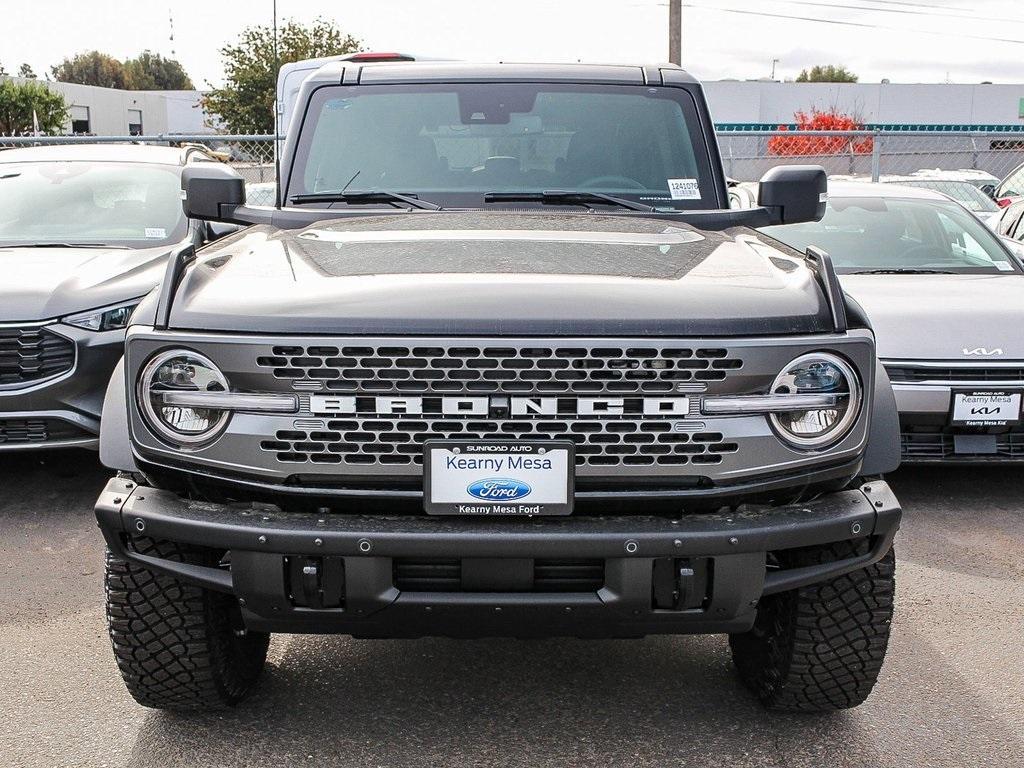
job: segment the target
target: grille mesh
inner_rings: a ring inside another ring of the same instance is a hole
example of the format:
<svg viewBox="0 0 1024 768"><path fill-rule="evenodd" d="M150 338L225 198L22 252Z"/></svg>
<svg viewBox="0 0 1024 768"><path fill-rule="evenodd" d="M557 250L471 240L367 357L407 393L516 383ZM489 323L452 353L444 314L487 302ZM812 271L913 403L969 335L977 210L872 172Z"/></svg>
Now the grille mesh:
<svg viewBox="0 0 1024 768"><path fill-rule="evenodd" d="M70 370L74 364L74 345L72 341L42 328L32 327L28 328L0 328L0 386L10 386L38 381Z"/></svg>
<svg viewBox="0 0 1024 768"><path fill-rule="evenodd" d="M742 361L723 348L580 346L543 346L511 347L462 345L458 346L274 346L271 354L257 357L257 367L271 371L275 377L296 382L320 382L327 391L343 393L493 393L528 394L553 393L584 394L618 393L661 394L685 390L689 386L724 380L729 373L742 367Z"/></svg>
<svg viewBox="0 0 1024 768"><path fill-rule="evenodd" d="M589 419L583 418L493 419L423 418L355 418L326 421L326 429L306 430L278 430L274 439L260 441L261 450L275 453L279 461L289 463L341 464L350 466L422 464L423 443L428 439L529 440L566 440L575 443L577 467L711 465L721 463L724 455L738 451L738 443L725 441L721 433L705 431L687 432L674 431L672 420L613 418Z"/></svg>
<svg viewBox="0 0 1024 768"><path fill-rule="evenodd" d="M887 366L886 370L892 383L919 383L928 381L941 382L1019 382L1024 383L1024 366L981 366L973 367L951 366L945 367Z"/></svg>

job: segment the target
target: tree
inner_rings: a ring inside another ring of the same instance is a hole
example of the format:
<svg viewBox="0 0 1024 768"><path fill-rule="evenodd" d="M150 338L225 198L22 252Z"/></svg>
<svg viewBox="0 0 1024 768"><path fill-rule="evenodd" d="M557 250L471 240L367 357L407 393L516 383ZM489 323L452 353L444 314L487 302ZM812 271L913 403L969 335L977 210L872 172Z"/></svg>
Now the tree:
<svg viewBox="0 0 1024 768"><path fill-rule="evenodd" d="M71 58L66 58L58 65L51 68L54 79L60 82L76 83L111 88L123 89L127 87L127 77L124 64L110 55L95 50L78 54Z"/></svg>
<svg viewBox="0 0 1024 768"><path fill-rule="evenodd" d="M194 86L181 64L177 60L165 58L146 49L137 58L125 60L124 65L127 85L130 90L191 90Z"/></svg>
<svg viewBox="0 0 1024 768"><path fill-rule="evenodd" d="M69 113L62 95L51 90L41 83L36 82L18 83L11 80L0 81L0 135L12 135L30 133L34 130L33 113L41 133L50 134L58 133L62 130Z"/></svg>
<svg viewBox="0 0 1024 768"><path fill-rule="evenodd" d="M308 26L290 19L281 27L278 39L278 61L275 62L272 28L265 26L252 26L245 29L237 43L225 45L220 51L225 70L224 87L212 89L201 101L207 113L217 115L227 130L233 133L269 133L274 131L274 106L278 65L305 59L346 54L361 50L361 41L343 32L332 22L319 18Z"/></svg>
<svg viewBox="0 0 1024 768"><path fill-rule="evenodd" d="M845 66L837 65L816 65L809 70L803 69L796 79L796 82L818 82L841 83L856 83L859 79L857 75L849 71Z"/></svg>
<svg viewBox="0 0 1024 768"><path fill-rule="evenodd" d="M24 63L19 67L18 77L29 79L35 79L38 77L34 72L29 64Z"/></svg>

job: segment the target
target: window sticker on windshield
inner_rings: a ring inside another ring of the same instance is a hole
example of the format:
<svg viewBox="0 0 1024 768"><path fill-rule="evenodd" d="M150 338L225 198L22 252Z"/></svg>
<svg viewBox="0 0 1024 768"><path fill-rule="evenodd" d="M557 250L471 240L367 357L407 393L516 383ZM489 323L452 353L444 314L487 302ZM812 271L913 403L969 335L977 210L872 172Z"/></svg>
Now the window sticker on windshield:
<svg viewBox="0 0 1024 768"><path fill-rule="evenodd" d="M145 228L145 238L166 238L166 228Z"/></svg>
<svg viewBox="0 0 1024 768"><path fill-rule="evenodd" d="M997 269L1001 271L1012 271L1013 267L1007 262L1000 262L998 261L993 263Z"/></svg>
<svg viewBox="0 0 1024 768"><path fill-rule="evenodd" d="M700 199L701 196L697 179L689 178L691 179L668 179L667 181L670 193L672 199L679 200Z"/></svg>

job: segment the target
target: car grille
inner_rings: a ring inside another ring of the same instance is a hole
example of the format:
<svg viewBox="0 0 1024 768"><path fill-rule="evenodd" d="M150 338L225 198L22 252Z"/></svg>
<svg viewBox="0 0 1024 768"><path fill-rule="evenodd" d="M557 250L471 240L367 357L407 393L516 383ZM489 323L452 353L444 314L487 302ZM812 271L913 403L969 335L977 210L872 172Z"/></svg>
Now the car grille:
<svg viewBox="0 0 1024 768"><path fill-rule="evenodd" d="M907 462L983 458L987 461L1017 461L1024 460L1024 431L1013 431L996 435L996 454L965 454L956 452L954 434L951 430L945 429L941 431L930 431L902 432L901 437L901 445L902 459Z"/></svg>
<svg viewBox="0 0 1024 768"><path fill-rule="evenodd" d="M0 419L0 447L7 445L43 444L48 442L75 439L89 436L86 432L73 425L58 419L33 419Z"/></svg>
<svg viewBox="0 0 1024 768"><path fill-rule="evenodd" d="M344 464L351 466L422 464L423 444L427 439L530 440L561 440L574 442L577 467L714 465L721 462L725 454L737 452L738 443L726 441L721 433L706 431L674 432L674 424L687 424L663 419L635 420L628 418L602 418L486 420L417 417L392 419L370 418L325 421L325 429L305 430L278 430L274 440L261 440L260 449L275 453L278 461L289 463Z"/></svg>
<svg viewBox="0 0 1024 768"><path fill-rule="evenodd" d="M974 366L923 366L896 365L885 367L891 383L983 383L988 382L1011 383L1018 382L1024 385L1024 365Z"/></svg>
<svg viewBox="0 0 1024 768"><path fill-rule="evenodd" d="M625 393L654 394L687 391L688 386L721 381L743 364L725 348L582 346L535 346L516 347L458 346L274 346L271 354L257 357L258 368L271 371L276 378L317 386L335 393L506 393L513 394L574 393L578 394Z"/></svg>
<svg viewBox="0 0 1024 768"><path fill-rule="evenodd" d="M572 593L599 591L605 584L605 561L600 559L535 559L533 563L533 575L531 588L516 591ZM393 563L393 584L400 591L427 592L463 592L462 575L462 562L459 558L448 559L426 558L394 558Z"/></svg>
<svg viewBox="0 0 1024 768"><path fill-rule="evenodd" d="M37 327L9 328L0 327L0 387L9 387L31 383L52 377L69 370L74 366L75 348L71 340L45 329Z"/></svg>

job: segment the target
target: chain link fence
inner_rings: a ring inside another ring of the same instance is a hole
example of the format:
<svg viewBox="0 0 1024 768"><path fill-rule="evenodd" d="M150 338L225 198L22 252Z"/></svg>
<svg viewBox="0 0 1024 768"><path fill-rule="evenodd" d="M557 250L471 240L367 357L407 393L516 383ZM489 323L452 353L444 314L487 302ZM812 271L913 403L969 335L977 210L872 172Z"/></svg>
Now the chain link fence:
<svg viewBox="0 0 1024 768"><path fill-rule="evenodd" d="M820 164L832 175L873 179L914 175L934 175L935 171L955 172L955 176L969 179L978 186L997 182L1024 162L1024 129L984 132L946 131L863 131L719 130L718 138L727 176L738 181L757 181L771 167L786 164ZM106 136L0 137L0 151L8 147L93 143L133 143L169 146L200 145L239 171L249 186L252 197L273 199L274 165L274 137L266 135L174 135L148 136Z"/></svg>
<svg viewBox="0 0 1024 768"><path fill-rule="evenodd" d="M900 131L817 131L778 130L774 131L719 131L718 140L727 176L738 181L757 181L770 167L786 164L820 164L832 176L851 176L874 180L881 178L916 175L961 176L978 184L997 183L1024 162L1024 131L974 132Z"/></svg>

